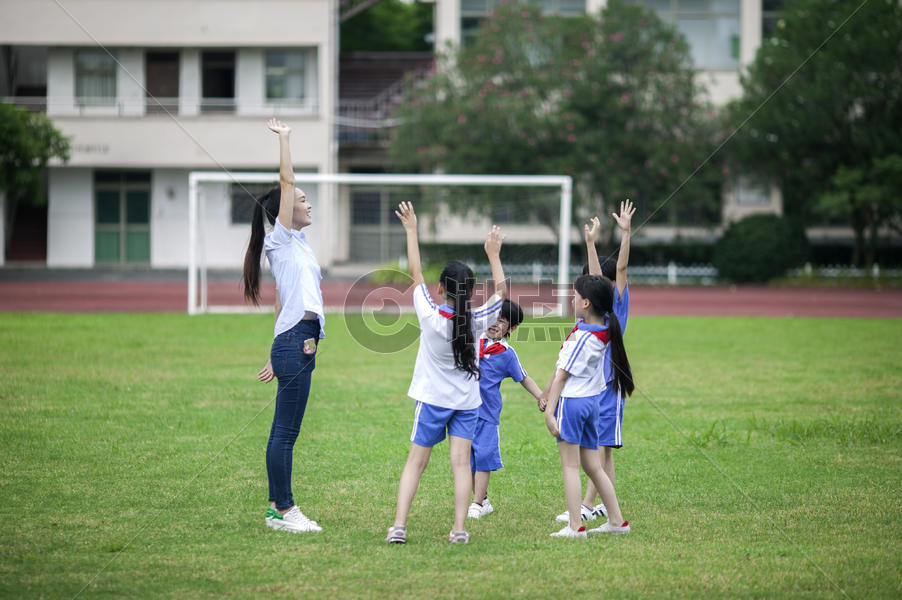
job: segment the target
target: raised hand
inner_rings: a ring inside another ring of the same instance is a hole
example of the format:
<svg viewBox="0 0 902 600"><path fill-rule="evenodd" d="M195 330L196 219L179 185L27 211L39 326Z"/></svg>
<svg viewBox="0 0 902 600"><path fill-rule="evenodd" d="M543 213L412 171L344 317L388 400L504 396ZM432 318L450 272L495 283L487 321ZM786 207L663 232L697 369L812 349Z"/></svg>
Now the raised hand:
<svg viewBox="0 0 902 600"><path fill-rule="evenodd" d="M489 256L500 256L500 252L505 236L501 234L501 230L498 226L493 226L488 235L484 246L486 254Z"/></svg>
<svg viewBox="0 0 902 600"><path fill-rule="evenodd" d="M413 207L410 202L401 202L398 206L398 210L395 211L395 214L399 219L407 232L411 231L416 232L417 224L417 218Z"/></svg>
<svg viewBox="0 0 902 600"><path fill-rule="evenodd" d="M272 131L280 135L288 135L291 130L289 126L282 122L272 117L267 123L267 127Z"/></svg>
<svg viewBox="0 0 902 600"><path fill-rule="evenodd" d="M589 224L584 224L584 230L586 242L594 244L597 242L599 236L600 230L600 221L598 217L592 217L591 221L591 228Z"/></svg>
<svg viewBox="0 0 902 600"><path fill-rule="evenodd" d="M636 210L636 209L632 202L628 199L620 204L620 214L612 213L613 217L622 231L630 232L631 220Z"/></svg>

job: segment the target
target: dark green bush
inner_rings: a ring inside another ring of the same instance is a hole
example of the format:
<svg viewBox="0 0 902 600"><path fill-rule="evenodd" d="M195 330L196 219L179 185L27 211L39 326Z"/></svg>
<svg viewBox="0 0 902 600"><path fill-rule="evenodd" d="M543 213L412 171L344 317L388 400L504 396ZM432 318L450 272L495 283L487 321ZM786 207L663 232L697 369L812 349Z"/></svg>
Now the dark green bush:
<svg viewBox="0 0 902 600"><path fill-rule="evenodd" d="M808 254L808 245L803 228L795 222L775 215L752 215L730 225L716 244L712 261L722 278L738 283L755 282L764 282L784 274L790 268L801 265L806 259Z"/></svg>

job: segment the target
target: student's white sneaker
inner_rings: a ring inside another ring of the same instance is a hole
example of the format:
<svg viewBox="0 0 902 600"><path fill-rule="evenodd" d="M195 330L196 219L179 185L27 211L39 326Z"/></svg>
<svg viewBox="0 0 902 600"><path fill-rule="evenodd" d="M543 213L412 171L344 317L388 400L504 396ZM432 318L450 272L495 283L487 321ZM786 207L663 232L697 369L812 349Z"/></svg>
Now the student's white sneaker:
<svg viewBox="0 0 902 600"><path fill-rule="evenodd" d="M484 516L493 513L494 509L489 500L486 497L481 505L479 503L473 502L468 509L468 518L478 519Z"/></svg>
<svg viewBox="0 0 902 600"><path fill-rule="evenodd" d="M557 537L573 539L587 539L586 527L582 526L577 530L570 529L569 524L564 526L561 530L550 534L550 537Z"/></svg>
<svg viewBox="0 0 902 600"><path fill-rule="evenodd" d="M602 502L594 507L593 512L594 512L596 516L600 516L607 517L607 511L605 506Z"/></svg>
<svg viewBox="0 0 902 600"><path fill-rule="evenodd" d="M283 530L296 533L299 532L321 532L322 528L316 522L311 520L303 514L297 506L293 506L288 512L283 515L279 515L277 511L273 511L269 516L269 520L267 524L274 529L279 530Z"/></svg>
<svg viewBox="0 0 902 600"><path fill-rule="evenodd" d="M482 516L490 514L494 512L494 509L487 497L483 500L482 507Z"/></svg>
<svg viewBox="0 0 902 600"><path fill-rule="evenodd" d="M622 534L626 534L630 532L630 527L628 521L624 521L621 526L614 526L608 521L598 527L590 530L587 533L603 533Z"/></svg>
<svg viewBox="0 0 902 600"><path fill-rule="evenodd" d="M581 505L581 515L582 521L591 521L596 519L598 515L595 513L593 508L585 505ZM556 517L556 521L565 523L569 522L569 511L565 511Z"/></svg>

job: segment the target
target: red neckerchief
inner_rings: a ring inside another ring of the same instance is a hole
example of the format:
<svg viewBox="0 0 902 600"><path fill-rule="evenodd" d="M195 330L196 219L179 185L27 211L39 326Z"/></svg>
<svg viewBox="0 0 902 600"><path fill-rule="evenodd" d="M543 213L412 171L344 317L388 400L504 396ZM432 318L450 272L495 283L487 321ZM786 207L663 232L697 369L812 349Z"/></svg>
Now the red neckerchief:
<svg viewBox="0 0 902 600"><path fill-rule="evenodd" d="M574 329L585 331L593 335L603 343L601 344L607 344L609 339L609 329L607 326L603 327L598 325L591 325L581 320Z"/></svg>
<svg viewBox="0 0 902 600"><path fill-rule="evenodd" d="M489 345L488 342L488 338L482 338L480 342L479 359L481 360L486 354L491 355L503 352L507 349L503 344L496 342Z"/></svg>
<svg viewBox="0 0 902 600"><path fill-rule="evenodd" d="M578 328L580 323L583 322L583 319L578 319L571 331L566 337L564 341L565 342L569 340L573 333L577 331ZM563 349L563 342L560 348Z"/></svg>
<svg viewBox="0 0 902 600"><path fill-rule="evenodd" d="M439 314L447 319L452 319L454 315L454 309L446 304L441 304L438 308Z"/></svg>

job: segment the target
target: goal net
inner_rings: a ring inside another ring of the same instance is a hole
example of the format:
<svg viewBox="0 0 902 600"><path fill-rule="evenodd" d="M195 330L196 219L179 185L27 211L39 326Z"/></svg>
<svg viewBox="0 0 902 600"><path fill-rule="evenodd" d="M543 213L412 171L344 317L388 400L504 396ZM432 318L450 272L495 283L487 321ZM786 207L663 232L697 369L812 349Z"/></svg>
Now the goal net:
<svg viewBox="0 0 902 600"><path fill-rule="evenodd" d="M570 244L579 238L571 235L572 179L568 176L484 175L343 174L295 173L296 185L303 189L312 205L314 222L305 232L324 271L324 286L334 273L378 267L381 272L396 270L401 278L406 268L406 236L393 211L401 201L413 201L418 217L418 228L427 282L452 257L470 263L480 281L491 274L482 246L491 224L501 225L507 237L502 254L506 275L515 282L543 283L553 285L556 314L565 314L571 275ZM189 174L188 314L272 311L273 281L261 278L264 305L259 308L244 304L234 275L241 270L250 232L250 220L256 199L278 183L277 172L223 172L196 171ZM261 276L269 276L264 252ZM340 308L325 298L327 312ZM217 276L227 272L227 282Z"/></svg>

